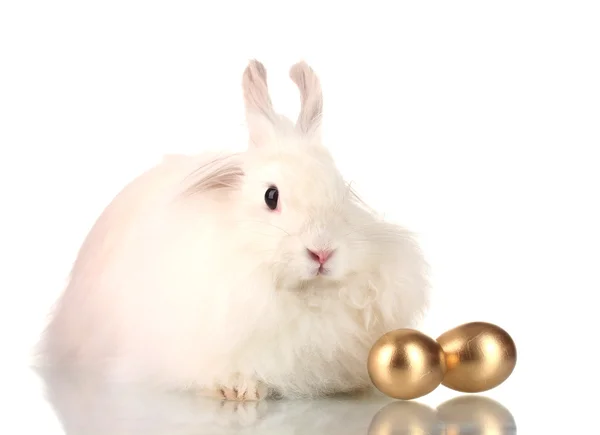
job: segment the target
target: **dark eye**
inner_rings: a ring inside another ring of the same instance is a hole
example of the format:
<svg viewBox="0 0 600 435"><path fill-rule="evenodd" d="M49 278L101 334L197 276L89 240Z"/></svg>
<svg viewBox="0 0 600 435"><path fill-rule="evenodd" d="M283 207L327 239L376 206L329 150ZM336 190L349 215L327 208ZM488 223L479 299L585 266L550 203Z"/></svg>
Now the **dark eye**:
<svg viewBox="0 0 600 435"><path fill-rule="evenodd" d="M276 210L278 203L278 197L279 195L277 187L273 186L270 186L266 191L264 197L266 205L272 210Z"/></svg>

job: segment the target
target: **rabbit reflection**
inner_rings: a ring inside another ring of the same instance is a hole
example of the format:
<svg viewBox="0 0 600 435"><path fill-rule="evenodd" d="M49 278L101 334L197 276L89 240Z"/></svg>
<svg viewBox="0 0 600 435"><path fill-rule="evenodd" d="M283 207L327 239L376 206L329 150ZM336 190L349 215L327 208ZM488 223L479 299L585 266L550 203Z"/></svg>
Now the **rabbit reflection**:
<svg viewBox="0 0 600 435"><path fill-rule="evenodd" d="M341 396L334 398L314 400L280 400L253 402L230 402L183 393L168 393L144 390L125 386L91 381L89 377L79 379L72 375L63 375L56 373L41 373L46 387L46 396L60 421L66 435L196 435L200 434L221 435L271 434L286 435L325 433L355 435L366 435L373 416L390 400L380 397Z"/></svg>
<svg viewBox="0 0 600 435"><path fill-rule="evenodd" d="M324 433L352 435L475 434L511 435L517 433L514 418L506 408L493 400L477 396L462 396L444 403L435 410L417 402L392 401L380 395L367 393L361 396L340 396L333 398L314 400L282 400L251 402L229 402L182 393L169 393L151 391L62 374L47 372L41 374L46 387L46 396L61 422L65 435L196 435L200 434L223 435L269 434L292 435Z"/></svg>

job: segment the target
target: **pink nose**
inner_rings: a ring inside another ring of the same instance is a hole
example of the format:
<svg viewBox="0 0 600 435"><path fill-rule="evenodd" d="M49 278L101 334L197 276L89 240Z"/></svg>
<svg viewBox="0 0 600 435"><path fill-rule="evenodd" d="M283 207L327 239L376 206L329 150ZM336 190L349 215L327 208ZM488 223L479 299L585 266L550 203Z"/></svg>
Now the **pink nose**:
<svg viewBox="0 0 600 435"><path fill-rule="evenodd" d="M332 255L334 251L330 250L321 250L313 251L309 249L308 252L311 258L320 263L321 265L325 263Z"/></svg>

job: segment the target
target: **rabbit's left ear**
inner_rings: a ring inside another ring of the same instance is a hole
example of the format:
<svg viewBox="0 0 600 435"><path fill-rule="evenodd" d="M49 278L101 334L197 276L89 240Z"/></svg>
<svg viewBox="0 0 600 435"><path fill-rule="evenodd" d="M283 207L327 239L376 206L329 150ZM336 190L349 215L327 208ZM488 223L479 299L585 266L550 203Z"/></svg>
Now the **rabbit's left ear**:
<svg viewBox="0 0 600 435"><path fill-rule="evenodd" d="M313 69L305 62L302 61L293 65L290 70L290 77L300 90L301 100L301 109L297 120L296 127L304 134L315 136L320 136L321 121L323 106L323 99L320 81Z"/></svg>
<svg viewBox="0 0 600 435"><path fill-rule="evenodd" d="M242 84L246 115L246 120L249 132L251 146L262 146L270 141L273 136L275 123L277 122L277 115L274 111L268 90L266 70L263 64L256 60L251 60L244 71L242 80Z"/></svg>

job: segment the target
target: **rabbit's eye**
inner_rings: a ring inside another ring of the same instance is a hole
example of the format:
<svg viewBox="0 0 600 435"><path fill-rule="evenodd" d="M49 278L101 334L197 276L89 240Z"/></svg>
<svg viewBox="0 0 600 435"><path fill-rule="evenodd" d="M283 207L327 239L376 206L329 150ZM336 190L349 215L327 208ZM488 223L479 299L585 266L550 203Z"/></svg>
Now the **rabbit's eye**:
<svg viewBox="0 0 600 435"><path fill-rule="evenodd" d="M266 190L264 198L266 205L272 210L276 210L278 203L278 196L279 196L277 187L275 186L271 186Z"/></svg>

